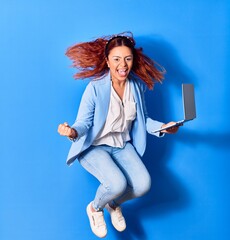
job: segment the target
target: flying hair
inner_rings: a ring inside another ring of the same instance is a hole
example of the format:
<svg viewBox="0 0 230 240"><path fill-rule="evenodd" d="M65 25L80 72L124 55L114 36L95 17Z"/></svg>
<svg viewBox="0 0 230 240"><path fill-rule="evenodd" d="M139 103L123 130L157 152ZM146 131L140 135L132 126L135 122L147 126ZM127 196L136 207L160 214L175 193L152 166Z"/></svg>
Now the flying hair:
<svg viewBox="0 0 230 240"><path fill-rule="evenodd" d="M85 42L76 44L72 46L67 49L66 54L72 61L72 67L76 68L77 72L74 76L75 79L83 79L90 78L94 80L99 79L108 74L109 70L108 66L106 61L111 50L115 47L121 46L125 46L131 49L133 56L133 66L131 72L133 73L145 83L149 89L153 89L154 84L157 82L162 82L165 71L163 67L162 67L147 56L143 52L142 48L135 48L136 43L131 32L123 32L123 33L101 37L89 42Z"/></svg>

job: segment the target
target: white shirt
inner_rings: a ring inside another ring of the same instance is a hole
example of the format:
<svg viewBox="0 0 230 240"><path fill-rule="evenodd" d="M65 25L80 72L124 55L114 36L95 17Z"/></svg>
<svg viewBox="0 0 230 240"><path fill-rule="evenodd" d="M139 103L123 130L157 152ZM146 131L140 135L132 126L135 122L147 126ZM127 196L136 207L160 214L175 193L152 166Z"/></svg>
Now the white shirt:
<svg viewBox="0 0 230 240"><path fill-rule="evenodd" d="M129 132L131 128L132 122L136 117L136 104L132 95L129 80L127 80L126 83L124 92L123 101L122 102L120 98L114 89L112 85L111 85L110 103L108 113L105 124L101 131L98 135L92 145L100 145L105 144L114 147L118 147L122 148L126 142L130 140ZM111 83L112 84L112 80Z"/></svg>

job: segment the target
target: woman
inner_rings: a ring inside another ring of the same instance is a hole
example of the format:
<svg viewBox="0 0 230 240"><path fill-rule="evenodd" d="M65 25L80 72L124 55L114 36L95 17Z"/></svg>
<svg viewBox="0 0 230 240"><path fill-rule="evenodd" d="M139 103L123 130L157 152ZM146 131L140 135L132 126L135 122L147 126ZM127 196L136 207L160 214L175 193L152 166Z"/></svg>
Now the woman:
<svg viewBox="0 0 230 240"><path fill-rule="evenodd" d="M150 133L159 137L164 135L164 133L176 133L179 127L173 127L158 133L153 134L153 130L173 124L174 122L166 124L149 118L145 107L144 96L145 85L151 90L154 85L154 81L160 82L163 78L163 73L156 68L154 62L142 53L142 49L135 48L135 42L131 33L127 33L99 38L94 41L77 44L71 47L67 51L67 56L73 60L73 66L80 70L75 76L76 79L83 78L94 78L87 86L81 101L76 121L71 127L66 123L59 125L58 130L59 134L68 137L73 141L67 160L68 165L72 164L77 158L83 167L100 181L94 200L87 207L87 211L92 231L99 237L105 237L107 233L106 224L104 220L103 209L106 208L110 214L113 226L119 231L124 231L126 227L125 217L123 217L120 205L128 200L142 196L150 189L151 181L150 176L140 157L144 154L146 143L146 131Z"/></svg>

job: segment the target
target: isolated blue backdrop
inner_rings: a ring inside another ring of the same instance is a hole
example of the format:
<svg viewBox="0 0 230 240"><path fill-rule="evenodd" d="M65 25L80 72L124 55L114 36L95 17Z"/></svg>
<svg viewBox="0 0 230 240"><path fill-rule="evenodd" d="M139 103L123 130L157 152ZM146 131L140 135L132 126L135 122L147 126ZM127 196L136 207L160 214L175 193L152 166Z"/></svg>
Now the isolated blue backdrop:
<svg viewBox="0 0 230 240"><path fill-rule="evenodd" d="M149 135L147 150L143 160L148 167L153 180L152 190L144 197L123 205L128 227L124 233L118 233L112 228L106 213L109 233L106 239L133 240L204 240L229 239L230 235L228 224L229 214L230 151L229 110L229 60L230 56L229 19L229 0L194 0L163 1L155 0L119 0L115 1L73 0L60 1L28 0L1 0L0 15L0 129L1 135L0 150L0 240L60 240L81 240L98 239L91 232L85 210L86 205L91 201L95 193L97 181L76 163L70 168L64 164L71 143L57 134L57 125L65 120L72 124L76 115L80 99L86 83L82 81L73 81L74 70L69 67L71 63L64 54L67 47L77 42L88 41L100 36L130 30L134 33L138 46L144 47L144 52L164 66L167 71L165 83L156 85L155 90L146 94L147 103L150 116L163 121L177 120L182 118L181 103L181 82L194 83L196 92L197 119L181 128L178 134L159 139Z"/></svg>

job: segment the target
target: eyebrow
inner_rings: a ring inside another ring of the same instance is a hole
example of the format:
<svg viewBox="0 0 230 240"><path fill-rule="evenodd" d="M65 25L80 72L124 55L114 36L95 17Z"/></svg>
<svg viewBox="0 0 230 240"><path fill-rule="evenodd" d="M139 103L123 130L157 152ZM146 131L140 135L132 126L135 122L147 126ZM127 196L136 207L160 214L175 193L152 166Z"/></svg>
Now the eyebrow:
<svg viewBox="0 0 230 240"><path fill-rule="evenodd" d="M126 57L124 58L129 57L133 57L132 53L131 55L124 56ZM123 58L121 56L111 56L114 57Z"/></svg>

